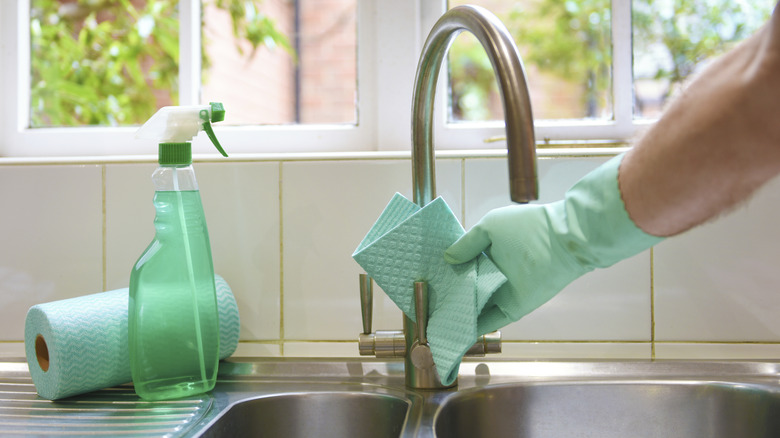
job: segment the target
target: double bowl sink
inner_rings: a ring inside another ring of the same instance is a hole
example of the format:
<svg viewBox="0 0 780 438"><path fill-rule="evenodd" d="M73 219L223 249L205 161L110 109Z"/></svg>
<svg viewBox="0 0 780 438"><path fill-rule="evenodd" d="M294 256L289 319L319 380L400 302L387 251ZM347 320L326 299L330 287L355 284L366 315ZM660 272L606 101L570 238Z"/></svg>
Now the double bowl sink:
<svg viewBox="0 0 780 438"><path fill-rule="evenodd" d="M86 435L236 437L247 436L295 438L302 437L621 437L780 437L780 362L691 362L663 361L589 362L546 362L466 359L461 366L458 388L441 391L410 390L404 387L403 362L359 359L310 360L302 359L231 359L220 364L220 379L211 394L167 402L145 402L136 397L131 386L112 388L56 402L38 399L23 362L0 362L0 435Z"/></svg>

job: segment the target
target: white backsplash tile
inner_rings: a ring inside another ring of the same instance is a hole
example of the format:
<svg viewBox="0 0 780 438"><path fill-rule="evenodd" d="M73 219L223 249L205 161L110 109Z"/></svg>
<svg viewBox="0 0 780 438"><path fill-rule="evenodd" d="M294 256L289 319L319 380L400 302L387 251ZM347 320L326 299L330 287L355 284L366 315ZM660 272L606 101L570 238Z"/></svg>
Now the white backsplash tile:
<svg viewBox="0 0 780 438"><path fill-rule="evenodd" d="M733 343L670 343L658 342L655 346L655 359L685 360L715 360L719 359L728 360L780 360L780 344Z"/></svg>
<svg viewBox="0 0 780 438"><path fill-rule="evenodd" d="M0 358L23 358L26 356L24 342L20 341L14 342L0 342Z"/></svg>
<svg viewBox="0 0 780 438"><path fill-rule="evenodd" d="M282 356L281 352L281 348L279 344L245 341L240 341L236 350L231 357L278 357Z"/></svg>
<svg viewBox="0 0 780 438"><path fill-rule="evenodd" d="M290 340L340 340L355 339L361 328L358 277L361 269L350 256L396 192L411 198L411 163L407 160L373 160L369 161L289 162L283 164L283 179L282 200L284 247L283 252L284 274L284 338ZM458 216L461 209L460 177L461 160L439 160L437 164L437 186L439 193ZM377 287L375 293L374 328L401 328L401 313Z"/></svg>
<svg viewBox="0 0 780 438"><path fill-rule="evenodd" d="M615 340L638 341L651 339L651 318L650 307L651 287L650 252L646 251L636 256L618 263L609 268L597 270L577 279L547 303L517 322L502 329L505 340ZM466 161L466 222L468 228L477 223L482 216L492 209L510 205L506 159L479 159ZM607 158L570 158L540 159L538 163L540 198L536 203L547 203L562 199L568 189L583 176L605 162Z"/></svg>
<svg viewBox="0 0 780 438"><path fill-rule="evenodd" d="M570 284L545 304L516 322L502 329L505 339L518 340L583 341L651 341L652 318L651 314L650 261L649 252L644 252L636 256L618 263L608 269L599 269L584 275Z"/></svg>
<svg viewBox="0 0 780 438"><path fill-rule="evenodd" d="M562 359L599 360L603 359L622 360L638 360L651 358L651 344L647 342L630 343L626 342L503 342L502 353L496 357L519 359L555 360Z"/></svg>
<svg viewBox="0 0 780 438"><path fill-rule="evenodd" d="M2 209L0 216L0 294L2 301L0 308L0 340L23 340L26 311L33 305L101 291L103 265L102 242L102 168L96 165L86 166L67 166L0 166L0 205Z"/></svg>
<svg viewBox="0 0 780 438"><path fill-rule="evenodd" d="M408 159L195 163L209 226L216 272L224 276L235 292L242 318L241 341L235 356L358 357L356 338L361 326L357 279L360 269L350 255L396 191L411 198L411 165ZM503 330L505 359L648 359L693 359L780 359L780 296L775 290L780 282L780 246L774 243L780 215L780 181L774 181L755 198L724 218L667 241L647 252L576 280L541 308ZM129 270L154 236L151 174L156 164L125 164L41 166L0 166L0 205L6 206L0 218L0 342L0 357L21 356L24 313L34 304L128 286ZM441 159L437 161L438 189L457 216L470 228L489 210L509 204L506 159ZM539 160L541 202L557 201L577 179L604 162L607 158L552 158ZM401 329L401 312L376 286L373 329ZM103 232L102 175L105 166L105 228Z"/></svg>
<svg viewBox="0 0 780 438"><path fill-rule="evenodd" d="M133 266L152 240L155 233L154 223L155 211L153 204L154 188L151 180L151 176L157 164L106 164L106 187L105 191L106 217L105 243L106 251L106 289L111 290L128 287L130 274Z"/></svg>
<svg viewBox="0 0 780 438"><path fill-rule="evenodd" d="M477 223L479 219L492 209L512 204L509 193L508 174L507 162L505 158L466 159L465 170L465 186L466 210L465 225L467 229ZM533 203L547 203L562 199L565 193L573 184L590 171L607 161L603 156L592 158L547 158L538 160L539 200Z"/></svg>
<svg viewBox="0 0 780 438"><path fill-rule="evenodd" d="M314 358L318 357L339 358L355 358L360 357L357 342L284 342L284 357L305 357Z"/></svg>
<svg viewBox="0 0 780 438"><path fill-rule="evenodd" d="M780 236L777 225L780 221L780 180L775 180L761 190L757 196L728 215L684 234L667 240L656 247L654 264L656 340L663 341L780 341L780 295L777 290L780 283Z"/></svg>
<svg viewBox="0 0 780 438"><path fill-rule="evenodd" d="M223 276L231 287L238 302L242 325L241 339L250 340L279 339L281 327L281 282L279 192L279 163L213 163L195 164L208 223L213 255L215 272Z"/></svg>
<svg viewBox="0 0 780 438"><path fill-rule="evenodd" d="M279 163L196 163L195 168L208 225L215 272L224 277L231 287L239 305L241 324L240 338L246 340L278 339L280 331L279 193ZM151 164L107 165L106 186L107 223L106 227L107 269L107 289L127 287L131 268L154 236L153 222L155 214L152 202L154 190L150 177L157 165Z"/></svg>

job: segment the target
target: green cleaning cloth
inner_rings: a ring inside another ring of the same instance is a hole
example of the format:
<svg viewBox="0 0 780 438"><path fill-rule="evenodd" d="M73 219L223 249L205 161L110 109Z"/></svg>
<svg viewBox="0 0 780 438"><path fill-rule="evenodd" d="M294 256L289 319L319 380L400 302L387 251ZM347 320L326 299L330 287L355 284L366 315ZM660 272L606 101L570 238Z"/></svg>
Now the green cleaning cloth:
<svg viewBox="0 0 780 438"><path fill-rule="evenodd" d="M495 307L488 303L494 292L506 282L506 278L484 253L464 264L452 265L443 260L444 251L465 232L455 216L442 198L437 198L422 208L397 193L355 251L353 257L411 320L416 322L413 294L415 281L428 282L428 316L427 337L441 382L448 386L456 379L461 358L481 334L479 320L483 311Z"/></svg>

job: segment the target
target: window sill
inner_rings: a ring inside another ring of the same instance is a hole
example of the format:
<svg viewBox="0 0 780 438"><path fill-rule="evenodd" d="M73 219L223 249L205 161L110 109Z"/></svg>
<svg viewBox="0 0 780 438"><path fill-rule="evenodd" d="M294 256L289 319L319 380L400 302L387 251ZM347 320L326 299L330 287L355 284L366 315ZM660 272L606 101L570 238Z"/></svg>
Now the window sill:
<svg viewBox="0 0 780 438"><path fill-rule="evenodd" d="M292 153L236 153L225 159L217 154L193 154L193 162L198 163L262 162L324 161L394 160L410 159L410 151L356 151L352 152ZM91 165L114 164L151 163L157 162L157 156L152 154L140 155L42 157L0 157L0 166L47 165ZM558 158L577 158L614 156L629 149L628 144L623 142L590 142L539 143L536 157L545 159ZM436 158L449 159L499 158L507 156L507 150L500 148L468 150L441 150L435 152Z"/></svg>

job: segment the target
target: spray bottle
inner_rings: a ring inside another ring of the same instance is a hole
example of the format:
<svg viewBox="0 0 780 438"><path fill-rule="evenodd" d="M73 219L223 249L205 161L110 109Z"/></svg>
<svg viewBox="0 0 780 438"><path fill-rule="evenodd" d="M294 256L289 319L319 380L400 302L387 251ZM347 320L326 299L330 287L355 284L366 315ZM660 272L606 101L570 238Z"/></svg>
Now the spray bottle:
<svg viewBox="0 0 780 438"><path fill-rule="evenodd" d="M215 385L218 365L219 345L218 311L212 257L206 222L193 167L190 140L203 129L223 156L227 156L215 136L210 123L224 120L223 104L213 103L208 106L175 106L162 108L137 131L136 138L155 139L159 141L159 166L151 176L155 187L154 204L156 210L154 239L133 267L130 278L128 333L132 380L137 394L144 399L159 400L178 398L210 391Z"/></svg>

